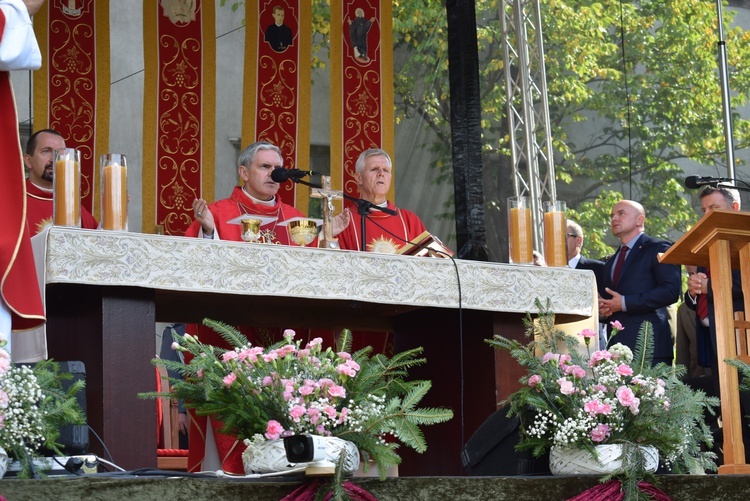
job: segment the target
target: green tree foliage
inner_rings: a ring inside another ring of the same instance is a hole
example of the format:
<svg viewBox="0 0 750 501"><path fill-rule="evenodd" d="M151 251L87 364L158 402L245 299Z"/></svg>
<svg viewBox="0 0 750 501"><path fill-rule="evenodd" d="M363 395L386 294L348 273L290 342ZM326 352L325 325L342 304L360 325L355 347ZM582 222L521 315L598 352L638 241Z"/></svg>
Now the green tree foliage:
<svg viewBox="0 0 750 501"><path fill-rule="evenodd" d="M586 248L591 256L603 256L612 250L604 237L609 234L609 211L614 201L623 197L641 201L648 212L647 231L661 237L674 237L686 230L696 217L680 183L683 173L679 163L689 159L697 164L725 168L721 94L717 69L717 29L715 3L695 0L660 0L633 2L581 0L542 0L541 6L547 77L559 196L567 201L571 217L578 220L587 232ZM428 0L394 0L397 121L416 116L436 134L437 140L428 146L435 154L434 167L445 173L440 179L451 180L447 46L445 6ZM476 0L483 114L485 189L488 210L488 240L501 252L505 246L503 217L511 178L509 159L499 8L498 0ZM750 91L747 62L749 54L748 34L739 28L725 29L734 107L744 105ZM736 148L747 148L749 122L733 112ZM730 27L735 12L724 10L724 27Z"/></svg>

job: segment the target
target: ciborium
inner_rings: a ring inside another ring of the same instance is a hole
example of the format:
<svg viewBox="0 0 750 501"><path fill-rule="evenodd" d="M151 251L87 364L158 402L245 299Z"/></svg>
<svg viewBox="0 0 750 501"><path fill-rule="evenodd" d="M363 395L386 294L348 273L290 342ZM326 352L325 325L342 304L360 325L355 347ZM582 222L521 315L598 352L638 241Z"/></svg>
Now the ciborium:
<svg viewBox="0 0 750 501"><path fill-rule="evenodd" d="M260 228L262 223L261 219L248 218L240 220L241 228L241 237L243 241L250 242L258 242L260 239Z"/></svg>
<svg viewBox="0 0 750 501"><path fill-rule="evenodd" d="M300 219L293 221L288 222L288 228L290 239L296 244L300 246L307 246L317 237L318 231L317 222L312 219Z"/></svg>

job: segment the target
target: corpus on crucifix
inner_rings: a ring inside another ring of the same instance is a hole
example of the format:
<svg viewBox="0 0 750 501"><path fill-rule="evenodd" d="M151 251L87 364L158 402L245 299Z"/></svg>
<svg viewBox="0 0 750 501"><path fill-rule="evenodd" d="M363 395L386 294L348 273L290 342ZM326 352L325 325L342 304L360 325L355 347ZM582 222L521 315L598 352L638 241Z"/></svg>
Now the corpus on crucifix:
<svg viewBox="0 0 750 501"><path fill-rule="evenodd" d="M333 200L339 200L343 199L343 192L339 190L331 190L331 180L330 176L321 176L321 188L311 188L310 196L313 198L319 198L323 199L323 234L319 241L319 247L331 249L340 249L339 240L333 237L333 215L334 209Z"/></svg>

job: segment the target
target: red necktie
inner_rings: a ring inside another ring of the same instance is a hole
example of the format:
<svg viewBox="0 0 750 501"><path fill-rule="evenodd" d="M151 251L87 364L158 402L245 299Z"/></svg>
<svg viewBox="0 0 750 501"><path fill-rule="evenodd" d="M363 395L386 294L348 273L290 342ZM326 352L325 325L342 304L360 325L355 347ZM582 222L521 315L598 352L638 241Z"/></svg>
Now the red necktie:
<svg viewBox="0 0 750 501"><path fill-rule="evenodd" d="M703 320L708 317L708 305L707 294L699 294L697 299L696 308L697 313L700 319ZM706 274L707 278L710 278L710 270L706 268Z"/></svg>
<svg viewBox="0 0 750 501"><path fill-rule="evenodd" d="M617 262L616 262L613 274L613 285L617 285L620 275L622 267L626 257L627 251L629 250L628 246L623 245L620 249L618 256Z"/></svg>

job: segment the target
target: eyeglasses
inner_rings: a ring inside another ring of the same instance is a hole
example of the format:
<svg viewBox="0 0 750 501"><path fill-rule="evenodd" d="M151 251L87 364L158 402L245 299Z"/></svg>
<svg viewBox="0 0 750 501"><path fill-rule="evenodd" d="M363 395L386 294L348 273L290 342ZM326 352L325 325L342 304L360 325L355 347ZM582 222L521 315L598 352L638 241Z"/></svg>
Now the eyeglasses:
<svg viewBox="0 0 750 501"><path fill-rule="evenodd" d="M578 235L571 233L566 233L567 237L571 237L576 238L578 237Z"/></svg>

